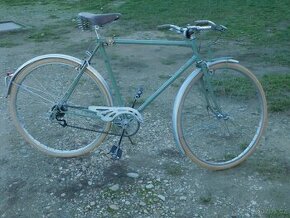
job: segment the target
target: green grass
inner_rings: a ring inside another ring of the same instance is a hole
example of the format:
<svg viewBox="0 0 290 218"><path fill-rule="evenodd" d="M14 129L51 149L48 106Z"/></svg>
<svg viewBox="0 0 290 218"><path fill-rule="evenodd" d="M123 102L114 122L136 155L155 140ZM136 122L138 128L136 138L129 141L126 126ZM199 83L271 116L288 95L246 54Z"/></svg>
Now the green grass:
<svg viewBox="0 0 290 218"><path fill-rule="evenodd" d="M139 0L126 0L121 4L114 0L77 0L73 1L41 0L36 1L30 0L1 0L0 6L44 5L48 4L53 5L61 10L69 10L76 13L83 11L88 11L96 13L119 12L123 14L122 18L118 22L122 27L126 27L127 33L146 30L155 30L158 25L169 23L180 25L193 24L194 20L203 19L208 19L227 26L229 30L224 36L232 40L251 42L256 46L278 47L289 42L290 28L289 20L290 20L290 0L258 0L254 1L250 0L239 1L225 0L185 0L181 1L173 0L162 1L158 0L146 0L146 4ZM289 66L290 64L289 58L290 54L290 50L286 49L282 55L278 53L273 57L278 63ZM268 61L274 59L266 54Z"/></svg>
<svg viewBox="0 0 290 218"><path fill-rule="evenodd" d="M286 66L290 66L289 49L288 50L286 46L286 50L285 48L271 53L262 54L261 57L262 58L264 62L268 63L272 63L273 65Z"/></svg>
<svg viewBox="0 0 290 218"><path fill-rule="evenodd" d="M172 164L165 164L164 167L165 170L168 175L174 176L176 177L184 175L184 172L181 166L180 165Z"/></svg>
<svg viewBox="0 0 290 218"><path fill-rule="evenodd" d="M272 112L281 112L285 111L290 110L290 74L268 74L259 78L265 92L269 111ZM214 88L215 86L215 91L221 95L225 95L225 94L242 98L247 98L247 96L252 96L253 93L251 88L251 84L246 82L245 78L237 78L233 79L224 77L226 78L222 80L213 80Z"/></svg>
<svg viewBox="0 0 290 218"><path fill-rule="evenodd" d="M224 75L223 78L218 80L214 78L212 80L212 84L214 84L214 89L215 93L218 93L218 95L229 95L233 97L233 96L241 98L248 98L249 96L253 96L253 88L251 84L247 78L237 77L232 77L228 75Z"/></svg>
<svg viewBox="0 0 290 218"><path fill-rule="evenodd" d="M213 199L212 200L212 196L209 192L208 194L201 196L199 198L200 203L207 205L211 203Z"/></svg>
<svg viewBox="0 0 290 218"><path fill-rule="evenodd" d="M253 166L253 169L266 179L271 181L275 180L286 181L288 177L284 175L289 175L290 171L290 168L288 163L284 161L277 157L272 157L270 158L265 158L260 160L255 163L255 166Z"/></svg>
<svg viewBox="0 0 290 218"><path fill-rule="evenodd" d="M265 213L265 217L268 218L290 218L290 212L286 210L282 209L273 209L271 210L270 210Z"/></svg>
<svg viewBox="0 0 290 218"><path fill-rule="evenodd" d="M0 47L3 48L11 48L18 45L19 44L9 39L1 39L0 42Z"/></svg>
<svg viewBox="0 0 290 218"><path fill-rule="evenodd" d="M185 0L181 1L173 0L162 1L158 0L146 0L146 3L139 0L125 0L123 4L116 4L118 1L110 0L79 0L73 1L41 0L37 1L29 0L2 0L0 5L14 6L25 5L33 5L38 4L42 5L49 4L53 4L62 9L68 9L78 11L85 10L98 13L105 12L121 12L123 15L122 21L131 25L130 29L137 30L155 30L157 25L168 23L173 23L179 25L193 24L193 21L199 19L209 19L227 26L230 30L228 36L235 39L237 38L241 39L245 38L257 43L268 44L270 40L275 43L281 43L288 42L290 31L289 18L290 20L290 2L287 0L258 0L254 1L250 0L239 1L225 0L194 0Z"/></svg>
<svg viewBox="0 0 290 218"><path fill-rule="evenodd" d="M272 112L278 112L285 111L290 109L290 74L267 74L269 75L265 75L261 78L261 82L266 94L267 101L269 109Z"/></svg>
<svg viewBox="0 0 290 218"><path fill-rule="evenodd" d="M288 41L287 34L290 34L289 26L283 27L283 22L284 22L290 19L290 14L288 13L290 6L290 2L287 0L272 0L274 1L260 0L252 1L248 0L242 1L220 0L209 0L205 1L201 0L195 0L194 2L190 0L179 1L173 0L164 1L154 0L150 0L146 1L146 4L140 4L140 0L131 0L120 6L120 10L124 15L124 19L131 22L134 21L138 25L137 29L154 29L157 25L167 23L175 23L181 25L191 23L195 20L200 19L209 19L227 26L230 30L229 35L234 38L241 38L245 37L256 42L268 42L268 40L274 40L275 42Z"/></svg>
<svg viewBox="0 0 290 218"><path fill-rule="evenodd" d="M70 31L64 28L61 28L55 25L51 25L53 26L46 26L43 28L39 30L34 30L30 31L30 34L28 34L28 39L37 42L43 42L57 40L64 38L64 34L68 33Z"/></svg>

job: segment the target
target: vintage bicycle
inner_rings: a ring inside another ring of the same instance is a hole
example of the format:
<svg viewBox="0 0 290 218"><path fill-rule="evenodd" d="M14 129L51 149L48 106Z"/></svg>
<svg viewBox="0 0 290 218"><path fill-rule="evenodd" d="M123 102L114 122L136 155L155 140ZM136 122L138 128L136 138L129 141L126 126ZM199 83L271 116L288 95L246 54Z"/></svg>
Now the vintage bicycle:
<svg viewBox="0 0 290 218"><path fill-rule="evenodd" d="M44 153L57 157L74 157L90 153L101 144L107 135L114 135L119 138L119 142L113 146L109 152L116 159L121 158L122 153L121 142L124 137L130 138L138 132L143 121L142 112L165 90L178 78L188 70L193 69L180 87L175 99L172 116L173 130L176 143L181 152L187 156L194 162L206 168L214 170L221 170L233 167L239 164L252 154L259 142L265 129L267 118L267 109L265 95L261 85L251 71L239 64L238 60L228 57L206 60L201 57L197 43L198 33L205 31L225 32L228 28L208 20L197 20L195 24L181 27L169 23L158 28L167 29L182 35L182 40L153 39L126 39L100 36L100 28L120 18L121 14L117 13L103 14L96 14L83 12L78 15L79 26L84 30L93 29L96 34L96 43L93 49L87 51L84 60L62 54L49 54L36 57L28 61L21 66L11 75L8 86L9 108L14 123L18 130L29 143ZM122 45L179 46L192 49L192 56L165 82L139 106L135 109L136 103L144 91L140 88L136 93L132 105L128 106L123 102L110 62L110 58L105 50L109 46ZM91 60L97 53L104 61L106 70L110 78L110 87L101 74L91 66Z"/></svg>

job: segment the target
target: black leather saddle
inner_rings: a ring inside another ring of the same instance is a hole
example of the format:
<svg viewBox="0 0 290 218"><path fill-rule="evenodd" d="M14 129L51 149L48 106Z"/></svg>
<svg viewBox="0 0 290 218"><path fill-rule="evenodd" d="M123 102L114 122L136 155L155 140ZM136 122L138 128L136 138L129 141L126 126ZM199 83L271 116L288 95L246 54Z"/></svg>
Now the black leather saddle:
<svg viewBox="0 0 290 218"><path fill-rule="evenodd" d="M104 25L112 22L119 19L121 16L121 14L120 13L116 13L100 14L95 14L87 12L82 12L78 14L78 16L80 19L88 21L93 26L100 26L100 27L104 26Z"/></svg>

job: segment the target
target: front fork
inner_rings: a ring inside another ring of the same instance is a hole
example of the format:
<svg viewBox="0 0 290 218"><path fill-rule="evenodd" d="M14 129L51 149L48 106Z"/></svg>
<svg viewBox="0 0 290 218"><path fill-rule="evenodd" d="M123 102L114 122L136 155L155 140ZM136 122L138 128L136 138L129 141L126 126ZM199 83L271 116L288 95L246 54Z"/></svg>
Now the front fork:
<svg viewBox="0 0 290 218"><path fill-rule="evenodd" d="M197 63L197 67L201 68L201 71L203 75L200 81L203 94L204 94L207 106L207 110L213 114L214 114L217 119L222 119L226 120L228 119L228 115L222 111L222 109L216 98L216 94L214 92L214 88L212 83L211 82L213 75L214 77L214 72L210 71L206 62L205 61L201 61Z"/></svg>

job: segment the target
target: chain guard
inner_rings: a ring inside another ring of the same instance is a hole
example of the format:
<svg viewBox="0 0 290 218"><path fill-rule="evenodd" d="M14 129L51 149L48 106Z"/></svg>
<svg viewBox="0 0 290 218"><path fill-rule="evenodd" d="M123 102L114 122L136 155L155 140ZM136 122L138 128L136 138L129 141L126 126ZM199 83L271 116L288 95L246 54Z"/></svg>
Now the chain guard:
<svg viewBox="0 0 290 218"><path fill-rule="evenodd" d="M89 105L88 110L95 112L102 120L106 122L110 122L114 120L115 118L120 117L123 115L129 115L134 117L138 122L143 123L143 118L141 114L136 109L129 107L112 107L94 106L90 106Z"/></svg>

